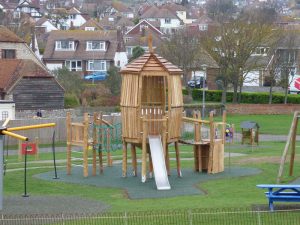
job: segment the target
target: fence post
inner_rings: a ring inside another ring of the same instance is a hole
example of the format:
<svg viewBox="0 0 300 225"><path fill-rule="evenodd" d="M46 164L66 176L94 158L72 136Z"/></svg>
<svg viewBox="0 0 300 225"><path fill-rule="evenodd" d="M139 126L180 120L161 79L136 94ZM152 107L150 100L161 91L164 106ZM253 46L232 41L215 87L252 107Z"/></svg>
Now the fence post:
<svg viewBox="0 0 300 225"><path fill-rule="evenodd" d="M189 225L193 225L193 217L192 212L193 211L189 210L188 211Z"/></svg>
<svg viewBox="0 0 300 225"><path fill-rule="evenodd" d="M127 212L125 210L124 217L124 225L128 225L127 214Z"/></svg>
<svg viewBox="0 0 300 225"><path fill-rule="evenodd" d="M261 217L260 212L258 209L257 212L256 210L257 214L258 225L259 225L263 224L261 222Z"/></svg>
<svg viewBox="0 0 300 225"><path fill-rule="evenodd" d="M62 225L65 225L64 214L62 212Z"/></svg>

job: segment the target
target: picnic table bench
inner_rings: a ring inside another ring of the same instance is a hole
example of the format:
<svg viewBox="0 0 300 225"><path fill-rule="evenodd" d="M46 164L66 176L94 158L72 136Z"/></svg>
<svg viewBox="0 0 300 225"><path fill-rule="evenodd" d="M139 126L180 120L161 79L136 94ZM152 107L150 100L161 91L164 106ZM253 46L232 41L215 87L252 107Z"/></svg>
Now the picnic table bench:
<svg viewBox="0 0 300 225"><path fill-rule="evenodd" d="M265 188L269 190L266 193L265 191L266 196L269 200L269 207L270 211L274 211L274 209L273 202L277 201L278 202L300 202L300 185L296 184L295 185L291 184L284 185L272 184L260 184L256 186L259 188Z"/></svg>

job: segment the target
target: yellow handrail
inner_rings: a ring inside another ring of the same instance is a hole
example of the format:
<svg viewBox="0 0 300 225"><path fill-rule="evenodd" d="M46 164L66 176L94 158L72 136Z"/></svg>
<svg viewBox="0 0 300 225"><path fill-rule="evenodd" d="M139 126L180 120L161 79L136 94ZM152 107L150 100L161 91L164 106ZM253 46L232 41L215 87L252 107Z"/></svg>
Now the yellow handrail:
<svg viewBox="0 0 300 225"><path fill-rule="evenodd" d="M17 127L7 128L7 131L18 131L22 130L35 129L39 128L52 127L56 125L55 123L48 123L44 124L32 125L27 126L23 126Z"/></svg>
<svg viewBox="0 0 300 225"><path fill-rule="evenodd" d="M209 124L210 122L210 121L198 119L191 118L187 117L183 117L182 120L185 122L191 122L202 123Z"/></svg>
<svg viewBox="0 0 300 225"><path fill-rule="evenodd" d="M24 141L28 141L28 138L24 136L17 134L4 130L2 130L2 134L8 135L17 139Z"/></svg>

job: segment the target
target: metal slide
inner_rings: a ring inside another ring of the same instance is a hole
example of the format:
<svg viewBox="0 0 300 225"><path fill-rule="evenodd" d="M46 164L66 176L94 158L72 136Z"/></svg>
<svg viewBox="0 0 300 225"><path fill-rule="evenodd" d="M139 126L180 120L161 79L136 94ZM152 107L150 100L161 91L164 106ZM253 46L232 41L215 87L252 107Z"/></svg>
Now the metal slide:
<svg viewBox="0 0 300 225"><path fill-rule="evenodd" d="M165 158L163 153L163 149L161 140L161 136L151 135L148 136L150 148L153 166L154 173L156 185L158 190L170 190L171 188L169 183L167 171L166 172Z"/></svg>

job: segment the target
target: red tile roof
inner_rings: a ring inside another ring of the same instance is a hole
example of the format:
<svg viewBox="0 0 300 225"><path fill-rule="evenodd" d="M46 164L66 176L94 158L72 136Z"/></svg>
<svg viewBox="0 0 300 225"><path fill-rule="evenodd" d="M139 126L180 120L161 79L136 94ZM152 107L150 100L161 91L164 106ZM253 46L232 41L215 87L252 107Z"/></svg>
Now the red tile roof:
<svg viewBox="0 0 300 225"><path fill-rule="evenodd" d="M14 33L4 26L1 26L0 24L0 42L11 42L20 43L24 43L25 41L20 38Z"/></svg>
<svg viewBox="0 0 300 225"><path fill-rule="evenodd" d="M1 90L5 92L11 87L15 84L16 81L23 77L53 77L47 71L31 60L13 59L1 59L0 62L0 78L1 76L0 83L0 90Z"/></svg>

